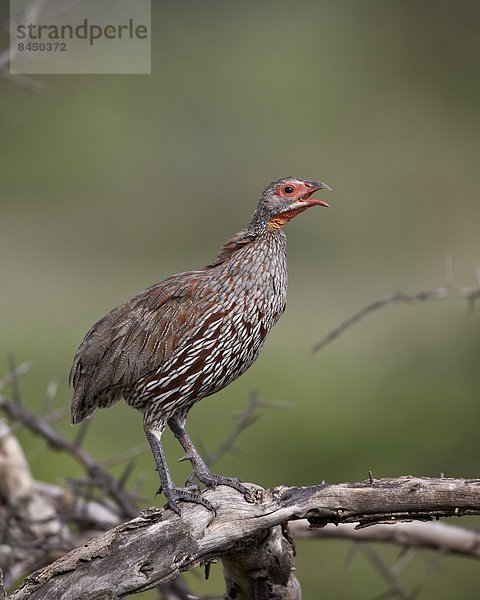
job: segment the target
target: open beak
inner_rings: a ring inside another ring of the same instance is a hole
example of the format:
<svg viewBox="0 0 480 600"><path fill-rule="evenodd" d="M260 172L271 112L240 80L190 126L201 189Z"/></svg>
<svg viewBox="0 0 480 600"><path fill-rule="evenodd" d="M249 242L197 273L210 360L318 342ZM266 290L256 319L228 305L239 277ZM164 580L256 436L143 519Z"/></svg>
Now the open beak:
<svg viewBox="0 0 480 600"><path fill-rule="evenodd" d="M332 191L332 188L327 184L323 182L313 181L306 181L305 183L309 190L302 196L302 200L306 202L310 206L318 205L320 206L329 207L328 203L322 200L318 200L314 198L310 198L312 194L319 190L323 190Z"/></svg>
<svg viewBox="0 0 480 600"><path fill-rule="evenodd" d="M310 207L318 205L319 206L329 207L329 204L325 201L310 197L318 190L323 190L332 191L332 188L327 184L323 182L313 181L304 181L304 193L284 208L282 212L287 213L294 212L295 215Z"/></svg>

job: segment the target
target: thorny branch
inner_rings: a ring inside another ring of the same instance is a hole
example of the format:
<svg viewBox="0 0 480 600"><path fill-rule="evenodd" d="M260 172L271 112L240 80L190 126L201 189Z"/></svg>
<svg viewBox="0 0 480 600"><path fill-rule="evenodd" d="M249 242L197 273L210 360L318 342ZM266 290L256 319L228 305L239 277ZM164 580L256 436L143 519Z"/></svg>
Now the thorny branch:
<svg viewBox="0 0 480 600"><path fill-rule="evenodd" d="M11 596L11 600L40 599L59 597L72 587L83 598L89 598L91 594L114 589L119 597L149 589L191 568L236 552L241 553L258 546L260 536L290 520L307 519L312 527L322 527L328 523L357 523L357 527L366 527L376 523L392 523L406 519L430 519L444 516L480 514L480 480L467 480L463 479L400 477L355 483L318 485L306 487L280 487L267 490L255 489L255 501L248 504L240 493L224 486L204 492L209 501L213 503L218 513L215 519L201 506L188 504L183 507L181 518L166 509L149 509L132 521L124 523L68 554L26 579L25 584ZM265 597L298 598L297 594ZM241 593L236 598L247 598L247 593Z"/></svg>
<svg viewBox="0 0 480 600"><path fill-rule="evenodd" d="M459 298L467 300L470 312L473 312L475 302L480 296L480 284L475 287L462 287L458 288L448 287L426 290L422 290L414 294L406 294L402 292L396 292L389 296L375 301L367 305L343 321L328 333L319 341L313 345L312 350L315 353L322 349L338 337L346 330L369 314L387 305L402 303L409 304L418 303L430 300L437 299Z"/></svg>

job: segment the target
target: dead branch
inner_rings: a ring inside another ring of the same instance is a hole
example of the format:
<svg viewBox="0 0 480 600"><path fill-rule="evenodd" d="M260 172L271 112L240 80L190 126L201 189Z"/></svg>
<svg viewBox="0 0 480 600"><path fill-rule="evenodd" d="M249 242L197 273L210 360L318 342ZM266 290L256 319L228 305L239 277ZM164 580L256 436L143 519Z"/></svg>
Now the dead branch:
<svg viewBox="0 0 480 600"><path fill-rule="evenodd" d="M203 493L216 508L219 515L215 518L201 506L184 504L180 518L169 510L153 508L144 512L138 517L111 530L28 577L20 589L12 594L11 600L59 598L74 588L77 598L93 598L93 594L114 592L119 597L146 590L170 580L182 572L235 552L250 552L260 534L290 520L307 519L313 527L322 527L327 524L355 523L358 528L380 523L393 523L404 520L429 520L440 517L480 514L480 480L419 478L409 476L356 483L327 484L305 487L278 487L266 491L256 488L254 503L247 503L241 494L224 486ZM245 571L242 575L250 587L256 584ZM248 598L240 594L237 598ZM292 595L283 598L296 598Z"/></svg>
<svg viewBox="0 0 480 600"><path fill-rule="evenodd" d="M6 600L6 592L4 584L3 573L2 569L0 567L0 600Z"/></svg>
<svg viewBox="0 0 480 600"><path fill-rule="evenodd" d="M480 555L480 532L440 522L422 522L398 523L394 526L387 524L380 524L372 527L357 529L355 524L343 524L337 525L329 524L322 528L311 527L307 520L300 520L290 523L290 534L295 538L320 539L342 539L359 542L377 542L400 545L406 547L429 549L437 551L443 554L456 554L478 559Z"/></svg>
<svg viewBox="0 0 480 600"><path fill-rule="evenodd" d="M3 500L2 505L10 506L10 521L23 522L22 539L13 539L11 527L7 540L10 549L0 559L0 564L8 568L7 586L22 575L42 566L73 548L85 544L88 540L121 523L121 516L114 507L77 496L67 489L33 480L21 448L5 424L0 421L0 495ZM357 529L355 524L329 525L321 528L311 527L306 519L290 523L289 533L295 538L339 538L357 541L379 541L411 547L433 548L443 553L453 553L476 557L480 556L480 534L474 531L441 523L402 523ZM287 599L298 592L298 583L293 576L293 547L281 527L270 530L261 530L246 548L237 552L229 552L221 556L230 597L242 597L251 581L260 589L265 588L276 589L276 597L281 598L283 593ZM165 598L188 598L188 592L182 595L177 594L183 582L177 577L173 586L165 584L161 586ZM23 506L32 508L27 519L22 517ZM271 549L280 548L280 553ZM24 501L16 502L20 496Z"/></svg>
<svg viewBox="0 0 480 600"><path fill-rule="evenodd" d="M462 287L458 288L448 287L420 291L415 294L407 294L400 292L396 292L389 296L375 301L367 305L343 321L328 333L319 341L313 345L312 350L315 353L322 349L338 337L346 330L372 312L388 305L401 303L408 304L412 304L435 299L440 299L457 298L466 299L472 312L475 301L480 297L480 285L475 287Z"/></svg>
<svg viewBox="0 0 480 600"><path fill-rule="evenodd" d="M0 550L0 566L5 570L7 586L27 572L44 565L70 549L74 543L69 530L49 500L39 492L31 473L28 463L18 442L4 421L0 419L0 520L3 524L3 538Z"/></svg>
<svg viewBox="0 0 480 600"><path fill-rule="evenodd" d="M0 409L17 421L21 423L35 433L40 435L54 450L62 450L68 453L83 466L92 480L100 485L104 490L119 506L127 518L138 514L138 510L128 494L121 487L118 482L89 455L85 450L58 434L46 420L31 412L19 402L12 402L0 394Z"/></svg>

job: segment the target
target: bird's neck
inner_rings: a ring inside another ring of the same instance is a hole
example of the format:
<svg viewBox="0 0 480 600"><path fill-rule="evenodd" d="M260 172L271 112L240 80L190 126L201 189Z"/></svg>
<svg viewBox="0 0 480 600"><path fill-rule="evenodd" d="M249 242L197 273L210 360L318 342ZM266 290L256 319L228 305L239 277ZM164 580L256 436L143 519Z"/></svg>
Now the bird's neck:
<svg viewBox="0 0 480 600"><path fill-rule="evenodd" d="M259 206L252 216L250 221L247 226L246 231L251 235L257 238L265 234L269 229L270 219L265 208L261 204Z"/></svg>
<svg viewBox="0 0 480 600"><path fill-rule="evenodd" d="M236 234L225 243L215 261L211 266L217 265L231 259L236 253L243 252L249 253L249 250L255 251L261 248L269 250L268 254L274 254L278 252L284 254L286 249L286 236L281 228L270 228L266 226L261 228L251 228L249 224L248 228Z"/></svg>

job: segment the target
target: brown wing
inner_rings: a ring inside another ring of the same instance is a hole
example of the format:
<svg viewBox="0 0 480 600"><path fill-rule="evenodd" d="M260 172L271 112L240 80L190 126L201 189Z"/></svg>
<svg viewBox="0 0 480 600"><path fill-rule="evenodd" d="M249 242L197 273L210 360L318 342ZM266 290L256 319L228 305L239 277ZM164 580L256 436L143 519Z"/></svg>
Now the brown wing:
<svg viewBox="0 0 480 600"><path fill-rule="evenodd" d="M236 252L246 245L250 243L254 240L255 236L247 230L242 230L226 241L215 261L208 265L206 269L214 268L227 260Z"/></svg>
<svg viewBox="0 0 480 600"><path fill-rule="evenodd" d="M178 274L145 290L126 303L114 309L94 325L86 335L76 354L70 374L70 381L74 388L72 404L72 422L77 423L92 414L97 407L107 407L121 398L124 389L132 385L141 377L161 367L182 343L209 302L212 292L208 283L209 277L205 270Z"/></svg>

